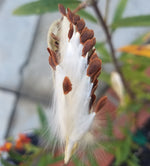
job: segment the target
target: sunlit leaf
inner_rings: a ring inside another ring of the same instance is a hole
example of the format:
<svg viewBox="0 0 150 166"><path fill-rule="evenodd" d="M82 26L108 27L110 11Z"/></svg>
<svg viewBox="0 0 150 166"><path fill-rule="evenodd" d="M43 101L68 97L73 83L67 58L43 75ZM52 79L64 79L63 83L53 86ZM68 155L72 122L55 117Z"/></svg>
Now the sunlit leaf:
<svg viewBox="0 0 150 166"><path fill-rule="evenodd" d="M148 33L144 33L146 34L143 34L139 36L134 40L131 42L131 45L138 45L142 44L145 37L145 35L146 37ZM126 56L123 55L128 55L129 53L124 52L121 54L121 58L126 59L127 59Z"/></svg>
<svg viewBox="0 0 150 166"><path fill-rule="evenodd" d="M113 28L124 27L141 27L150 26L150 15L142 15L140 16L135 16L123 18L116 21L112 23L111 27Z"/></svg>
<svg viewBox="0 0 150 166"><path fill-rule="evenodd" d="M120 60L124 62L126 64L131 64L132 66L137 64L141 66L145 66L146 69L148 67L150 63L150 59L146 57L142 56L135 56L129 53L123 52L122 53L120 57ZM131 44L132 45L141 45L143 42L145 38L145 36L148 36L146 35L150 33L145 33L147 34L143 34L134 40Z"/></svg>
<svg viewBox="0 0 150 166"><path fill-rule="evenodd" d="M73 0L69 1L71 0L42 0L44 1L40 0L42 1L37 1L28 3L23 5L19 7L13 11L13 14L18 15L27 15L38 14L42 14L48 12L53 12L58 10L58 4L60 3L64 5L66 7L72 8L77 6L80 2L81 1Z"/></svg>
<svg viewBox="0 0 150 166"><path fill-rule="evenodd" d="M129 46L125 46L118 49L120 50L117 51L129 53L136 55L148 57L150 58L150 45L127 45Z"/></svg>
<svg viewBox="0 0 150 166"><path fill-rule="evenodd" d="M117 21L117 20L121 19L126 6L128 0L120 0L117 7L114 15L113 22Z"/></svg>
<svg viewBox="0 0 150 166"><path fill-rule="evenodd" d="M80 10L78 13L80 16L94 23L97 23L97 19L92 15L84 10Z"/></svg>

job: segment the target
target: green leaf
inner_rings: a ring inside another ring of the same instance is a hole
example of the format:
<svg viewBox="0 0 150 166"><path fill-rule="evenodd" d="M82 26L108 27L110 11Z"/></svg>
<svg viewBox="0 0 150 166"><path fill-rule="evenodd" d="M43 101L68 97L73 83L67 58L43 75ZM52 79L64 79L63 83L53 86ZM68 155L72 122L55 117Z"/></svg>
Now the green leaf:
<svg viewBox="0 0 150 166"><path fill-rule="evenodd" d="M46 129L48 125L48 123L46 115L44 111L41 106L38 106L37 110L38 112L39 118L41 125L42 128Z"/></svg>
<svg viewBox="0 0 150 166"><path fill-rule="evenodd" d="M150 99L150 97L149 93L145 93L145 84L149 85L150 83L150 78L145 74L145 70L149 67L150 62L150 58L138 56L132 55L128 53L122 53L120 59L124 64L122 68L123 70L124 75L126 79L126 80L130 82L130 85L133 91L135 92L138 99ZM135 39L132 43L133 44L138 44L138 45L143 43L143 38L149 33L146 33ZM135 110L134 108L133 111Z"/></svg>
<svg viewBox="0 0 150 166"><path fill-rule="evenodd" d="M135 16L123 18L112 23L111 27L113 28L124 27L141 27L150 26L150 15L143 15L139 16Z"/></svg>
<svg viewBox="0 0 150 166"><path fill-rule="evenodd" d="M92 15L84 10L80 10L79 12L78 10L78 14L82 17L94 23L97 23L97 19Z"/></svg>
<svg viewBox="0 0 150 166"><path fill-rule="evenodd" d="M126 6L128 0L120 0L116 9L115 12L114 16L113 21L114 22L122 18L122 16Z"/></svg>
<svg viewBox="0 0 150 166"><path fill-rule="evenodd" d="M104 131L105 134L110 138L112 138L114 136L113 131L113 123L111 118L110 115L107 115L106 118L107 121L105 130Z"/></svg>
<svg viewBox="0 0 150 166"><path fill-rule="evenodd" d="M133 102L129 104L128 103L127 109L133 112L137 113L138 112L142 109L143 105L141 103L137 103Z"/></svg>
<svg viewBox="0 0 150 166"><path fill-rule="evenodd" d="M63 160L64 157L62 155L60 156L55 157L52 155L47 155L47 158L48 164L53 164ZM50 156L52 157L49 157ZM52 159L49 159L50 158Z"/></svg>
<svg viewBox="0 0 150 166"><path fill-rule="evenodd" d="M53 157L49 163L50 164L54 164L55 163L63 160L63 156L59 156L57 157Z"/></svg>
<svg viewBox="0 0 150 166"><path fill-rule="evenodd" d="M137 157L135 156L134 158L136 159L133 159L127 160L127 165L130 166L140 166L139 163L139 161ZM132 158L133 158L133 157L132 156Z"/></svg>
<svg viewBox="0 0 150 166"><path fill-rule="evenodd" d="M127 165L130 166L140 166L139 163L139 159L135 156L137 155L131 154L130 158L127 162Z"/></svg>
<svg viewBox="0 0 150 166"><path fill-rule="evenodd" d="M52 159L52 155L49 154L49 156L46 154L42 154L44 155L40 156L40 158L38 162L38 166L45 166L49 164L50 163L47 163ZM49 161L47 161L48 159Z"/></svg>
<svg viewBox="0 0 150 166"><path fill-rule="evenodd" d="M37 130L35 130L35 134L37 131L37 135L38 133L42 138L44 140L48 143L46 144L52 144L53 140L54 141L52 136L51 138L51 129L50 131L48 120L44 110L43 110L41 106L38 106L37 110L39 117L40 122L41 124L41 128Z"/></svg>
<svg viewBox="0 0 150 166"><path fill-rule="evenodd" d="M115 162L115 166L117 166L121 164L123 162L127 160L130 154L131 150L131 145L132 141L130 136L129 136L124 140L117 143L119 143L117 147L116 148L115 155L116 159Z"/></svg>
<svg viewBox="0 0 150 166"><path fill-rule="evenodd" d="M18 161L16 162L21 162L25 160L25 158L29 157L27 155L23 155L16 151L17 150L12 150L10 151L9 152L9 157L13 160Z"/></svg>
<svg viewBox="0 0 150 166"><path fill-rule="evenodd" d="M133 66L130 66L126 65L123 69L124 74L127 79L135 83L143 83L150 84L150 77L146 76L147 75L143 72L141 72L137 70L133 70L132 67ZM136 86L135 88L137 88Z"/></svg>
<svg viewBox="0 0 150 166"><path fill-rule="evenodd" d="M4 166L16 166L13 164L7 162L9 161L7 161L2 158L0 160L3 165Z"/></svg>
<svg viewBox="0 0 150 166"><path fill-rule="evenodd" d="M109 53L105 45L105 43L97 42L95 46L100 55L100 59L102 59L102 62L105 63L111 62L111 58Z"/></svg>
<svg viewBox="0 0 150 166"><path fill-rule="evenodd" d="M77 156L73 156L72 159L73 162L75 166L85 166L85 165Z"/></svg>
<svg viewBox="0 0 150 166"><path fill-rule="evenodd" d="M145 66L143 69L144 70L148 67L150 63L150 59L146 57L143 57L135 56L129 53L122 53L120 57L120 60L124 62L125 64L130 65L132 66L137 64L141 66ZM146 34L143 34L134 40L131 44L139 45L143 43L143 38L149 33L144 33ZM139 68L140 69L141 71L141 68Z"/></svg>
<svg viewBox="0 0 150 166"><path fill-rule="evenodd" d="M25 4L19 7L13 11L13 14L18 15L27 15L38 14L42 14L48 12L53 12L58 10L58 4L60 3L64 5L65 7L69 7L71 8L78 5L81 2L77 0L49 0L39 0L41 1L37 1Z"/></svg>
<svg viewBox="0 0 150 166"><path fill-rule="evenodd" d="M99 166L99 165L94 155L95 154L88 154L88 159L91 166Z"/></svg>
<svg viewBox="0 0 150 166"><path fill-rule="evenodd" d="M109 85L111 84L110 81L110 74L106 73L107 72L102 71L99 78L101 78L99 79L105 82Z"/></svg>
<svg viewBox="0 0 150 166"><path fill-rule="evenodd" d="M62 160L63 160L63 156L54 157L52 154L53 153L48 152L50 153L46 152L48 153L44 154L41 156L39 161L38 162L38 166L45 166L56 163Z"/></svg>

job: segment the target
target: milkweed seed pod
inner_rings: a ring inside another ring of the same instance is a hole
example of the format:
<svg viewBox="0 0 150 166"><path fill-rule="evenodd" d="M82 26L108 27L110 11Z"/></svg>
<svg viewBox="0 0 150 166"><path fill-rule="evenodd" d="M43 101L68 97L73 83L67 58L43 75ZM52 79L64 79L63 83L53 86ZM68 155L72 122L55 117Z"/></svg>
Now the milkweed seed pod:
<svg viewBox="0 0 150 166"><path fill-rule="evenodd" d="M97 113L106 102L106 97L103 97L95 106L95 101L96 97L94 93L98 85L98 77L101 71L101 61L98 57L94 46L96 41L93 30L88 29L85 25L85 21L75 14L69 9L66 10L62 5L59 5L59 10L62 15L61 19L53 23L49 30L48 35L48 51L50 55L49 58L49 63L53 70L54 86L54 92L53 101L51 109L51 115L50 124L52 133L54 137L58 139L60 146L65 146L65 157L64 162L67 163L72 155L76 150L86 146L92 144L94 139L94 135L92 131L94 127L95 119Z"/></svg>
<svg viewBox="0 0 150 166"><path fill-rule="evenodd" d="M120 100L120 104L123 106L125 104L124 97L124 87L120 76L118 72L112 72L111 75L111 84L113 89L116 93L118 96Z"/></svg>

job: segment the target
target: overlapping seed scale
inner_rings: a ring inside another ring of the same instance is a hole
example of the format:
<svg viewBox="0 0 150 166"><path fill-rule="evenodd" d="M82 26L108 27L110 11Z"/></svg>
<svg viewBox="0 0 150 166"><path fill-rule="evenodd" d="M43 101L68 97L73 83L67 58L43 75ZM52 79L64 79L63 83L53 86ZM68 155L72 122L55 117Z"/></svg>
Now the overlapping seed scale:
<svg viewBox="0 0 150 166"><path fill-rule="evenodd" d="M74 30L73 26L75 26L75 30L80 33L80 43L83 45L82 54L81 56L85 57L88 56L88 60L87 77L88 75L91 79L92 84L93 82L93 87L91 92L91 96L90 107L94 104L96 97L94 93L98 85L98 79L97 79L100 74L101 70L101 61L98 57L96 52L94 46L96 43L96 39L95 39L93 30L88 29L85 25L85 21L82 19L80 19L80 16L79 16L74 13L69 9L66 10L63 5L59 4L59 9L60 13L68 19L70 23L70 28L68 34L68 38L69 40L72 38ZM66 93L67 95L70 90L71 92L71 82L68 77L65 77L63 85L65 95ZM57 57L52 51L49 51L51 56L51 57L49 60L50 65L55 69L55 66L58 64Z"/></svg>

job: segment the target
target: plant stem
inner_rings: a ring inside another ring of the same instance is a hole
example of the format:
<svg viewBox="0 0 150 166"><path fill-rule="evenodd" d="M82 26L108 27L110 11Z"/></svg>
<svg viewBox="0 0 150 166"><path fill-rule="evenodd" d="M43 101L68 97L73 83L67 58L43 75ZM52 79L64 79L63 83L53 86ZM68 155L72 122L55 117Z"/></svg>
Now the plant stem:
<svg viewBox="0 0 150 166"><path fill-rule="evenodd" d="M109 8L110 0L106 0L106 7L105 12L105 16L104 19L106 23L107 21L109 10Z"/></svg>
<svg viewBox="0 0 150 166"><path fill-rule="evenodd" d="M79 4L75 10L74 9L73 13L77 13L78 11L86 7L87 7L87 3L88 2L84 1L83 2Z"/></svg>
<svg viewBox="0 0 150 166"><path fill-rule="evenodd" d="M131 99L135 100L133 99L135 99L135 95L134 94L127 83L121 70L118 62L116 57L114 47L112 43L111 35L107 26L98 7L97 5L97 1L96 0L92 0L92 5L97 16L99 21L101 24L106 36L110 49L112 57L113 62L115 66L117 72L119 73L123 83L124 87L126 90Z"/></svg>

